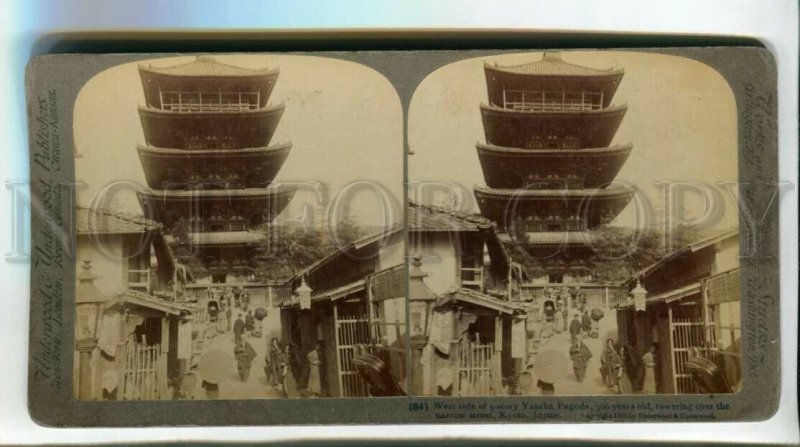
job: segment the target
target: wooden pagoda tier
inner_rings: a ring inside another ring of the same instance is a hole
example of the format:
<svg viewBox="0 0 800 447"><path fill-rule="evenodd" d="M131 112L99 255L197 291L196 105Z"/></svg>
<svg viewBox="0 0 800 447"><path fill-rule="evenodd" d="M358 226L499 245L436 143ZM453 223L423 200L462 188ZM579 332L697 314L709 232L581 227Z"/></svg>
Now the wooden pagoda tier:
<svg viewBox="0 0 800 447"><path fill-rule="evenodd" d="M486 183L490 188L507 189L540 187L544 189L588 189L600 188L612 182L632 150L631 144L599 148L571 149L524 149L503 147L478 143L477 150Z"/></svg>
<svg viewBox="0 0 800 447"><path fill-rule="evenodd" d="M142 145L138 145L138 152L149 186L155 189L221 189L266 187L272 182L286 160L292 147L290 143L286 143L263 147L236 149L209 149L191 150L164 148Z"/></svg>
<svg viewBox="0 0 800 447"><path fill-rule="evenodd" d="M267 238L265 233L253 231L226 231L222 232L189 233L190 240L195 257L201 261L210 274L223 274L230 273L245 275L253 272L255 256L262 250L262 244Z"/></svg>
<svg viewBox="0 0 800 447"><path fill-rule="evenodd" d="M267 188L204 190L156 190L150 189L138 192L138 197L146 217L164 224L167 232L171 231L176 222L183 219L192 225L194 231L229 231L233 229L246 230L264 223L269 223L283 211L297 191L295 186L273 185Z"/></svg>
<svg viewBox="0 0 800 447"><path fill-rule="evenodd" d="M284 110L284 106L282 104L251 110L210 112L182 111L171 111L147 107L140 107L139 112L147 145L156 147L195 150L210 149L240 149L266 146L270 143Z"/></svg>
<svg viewBox="0 0 800 447"><path fill-rule="evenodd" d="M475 186L474 193L482 215L499 224L500 231L512 232L514 224L525 223L527 231L582 231L589 230L613 220L629 202L635 193L635 187L617 186L604 189L498 189ZM535 229L532 224L540 226Z"/></svg>
<svg viewBox="0 0 800 447"><path fill-rule="evenodd" d="M552 110L568 110L603 109L609 106L624 74L624 70L617 68L599 69L572 64L564 61L559 52L545 52L541 60L523 64L506 66L485 63L484 68L490 105L510 109L539 111Z"/></svg>
<svg viewBox="0 0 800 447"><path fill-rule="evenodd" d="M489 105L481 104L481 112L486 143L498 146L532 149L547 148L567 148L571 149L584 148L596 148L609 146L627 110L626 105L594 110L568 111L518 111Z"/></svg>
<svg viewBox="0 0 800 447"><path fill-rule="evenodd" d="M176 111L217 111L258 109L266 107L272 91L277 81L279 70L274 68L251 69L220 63L212 56L199 56L191 62L170 66L160 67L151 65L139 65L139 72L145 96L146 106L153 108Z"/></svg>

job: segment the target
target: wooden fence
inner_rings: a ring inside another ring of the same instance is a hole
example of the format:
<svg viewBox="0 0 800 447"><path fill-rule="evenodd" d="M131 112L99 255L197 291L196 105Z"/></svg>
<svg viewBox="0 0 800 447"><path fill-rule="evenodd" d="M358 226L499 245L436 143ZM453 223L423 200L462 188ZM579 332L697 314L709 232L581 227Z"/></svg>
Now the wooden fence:
<svg viewBox="0 0 800 447"><path fill-rule="evenodd" d="M125 344L122 389L122 400L157 400L165 397L167 387L166 378L166 357L162 355L160 345L147 345L130 340Z"/></svg>

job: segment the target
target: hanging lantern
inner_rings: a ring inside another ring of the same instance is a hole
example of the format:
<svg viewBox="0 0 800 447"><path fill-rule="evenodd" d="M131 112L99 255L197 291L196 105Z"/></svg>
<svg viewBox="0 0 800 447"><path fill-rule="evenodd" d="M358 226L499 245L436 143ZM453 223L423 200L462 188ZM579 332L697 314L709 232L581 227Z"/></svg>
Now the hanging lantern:
<svg viewBox="0 0 800 447"><path fill-rule="evenodd" d="M645 288L641 284L639 279L637 277L637 284L635 288L631 291L631 295L634 303L634 307L636 311L646 311L646 304L647 292Z"/></svg>
<svg viewBox="0 0 800 447"><path fill-rule="evenodd" d="M311 309L311 299L312 289L308 286L306 282L305 277L303 277L300 285L295 292L298 297L300 308L302 310L307 310Z"/></svg>

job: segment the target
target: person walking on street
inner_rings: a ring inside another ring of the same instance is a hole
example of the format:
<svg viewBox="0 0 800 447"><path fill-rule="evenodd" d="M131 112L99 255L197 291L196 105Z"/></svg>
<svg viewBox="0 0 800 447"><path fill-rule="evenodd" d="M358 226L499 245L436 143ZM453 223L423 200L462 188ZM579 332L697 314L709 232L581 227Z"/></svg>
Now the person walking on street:
<svg viewBox="0 0 800 447"><path fill-rule="evenodd" d="M566 332L568 331L569 319L569 312L568 305L564 305L562 308L562 313L563 331Z"/></svg>
<svg viewBox="0 0 800 447"><path fill-rule="evenodd" d="M236 345L234 352L237 363L237 366L240 379L243 382L247 382L252 365L253 360L256 356L256 352L250 343L241 339Z"/></svg>
<svg viewBox="0 0 800 447"><path fill-rule="evenodd" d="M245 323L242 317L243 317L240 312L237 319L234 324L234 328L233 329L235 338L235 342L237 345L241 342L242 338L245 328Z"/></svg>
<svg viewBox="0 0 800 447"><path fill-rule="evenodd" d="M592 325L592 321L590 316L588 310L584 310L583 313L581 322L582 330L584 333L588 334L591 330Z"/></svg>
<svg viewBox="0 0 800 447"><path fill-rule="evenodd" d="M578 313L573 315L573 319L570 325L569 329L571 337L571 344L575 344L576 341L580 335L581 331L581 324Z"/></svg>
<svg viewBox="0 0 800 447"><path fill-rule="evenodd" d="M579 336L576 341L569 350L570 357L573 363L573 368L576 379L579 383L583 382L586 374L586 370L588 363L592 356L592 354L588 347L582 341Z"/></svg>
<svg viewBox="0 0 800 447"><path fill-rule="evenodd" d="M607 388L616 390L621 368L622 368L622 359L619 354L613 339L608 338L601 357L601 376L605 385Z"/></svg>
<svg viewBox="0 0 800 447"><path fill-rule="evenodd" d="M245 318L245 330L248 334L248 336L252 336L252 333L255 327L255 319L252 311L248 310L246 315Z"/></svg>

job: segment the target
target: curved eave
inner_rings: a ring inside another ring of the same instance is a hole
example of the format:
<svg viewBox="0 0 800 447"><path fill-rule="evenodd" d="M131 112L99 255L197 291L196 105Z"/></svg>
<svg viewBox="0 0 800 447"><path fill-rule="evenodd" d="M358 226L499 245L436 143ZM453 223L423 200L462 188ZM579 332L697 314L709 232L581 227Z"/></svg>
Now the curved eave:
<svg viewBox="0 0 800 447"><path fill-rule="evenodd" d="M477 186L474 187L475 194L485 198L501 200L510 200L514 199L529 200L551 199L560 200L566 199L571 200L587 200L592 198L609 200L622 199L630 199L636 191L636 188L631 186L619 186L611 188L601 189L602 188L569 190L517 189L499 189Z"/></svg>
<svg viewBox="0 0 800 447"><path fill-rule="evenodd" d="M138 71L167 78L176 78L185 79L190 78L205 79L209 78L220 79L242 79L277 78L281 70L277 67L271 67L263 69L253 70L249 72L242 72L235 74L224 74L206 73L202 74L196 73L181 73L171 67L156 67L138 64Z"/></svg>
<svg viewBox="0 0 800 447"><path fill-rule="evenodd" d="M275 198L280 198L293 196L296 191L296 187L292 185L271 185L266 188L251 188L231 190L162 190L148 189L138 192L139 196L166 202L173 201L188 201L223 200L227 201L234 200L269 200Z"/></svg>
<svg viewBox="0 0 800 447"><path fill-rule="evenodd" d="M476 146L479 154L486 154L496 156L521 157L529 157L533 158L544 157L548 158L553 157L593 157L616 156L629 154L633 147L631 143L594 148L562 149L528 149L500 146L478 142Z"/></svg>
<svg viewBox="0 0 800 447"><path fill-rule="evenodd" d="M598 69L585 67L581 67L587 71L586 73L579 73L567 71L562 72L540 73L524 73L519 69L520 65L500 66L484 61L484 68L488 71L511 75L526 77L566 77L589 78L620 77L624 75L624 68ZM565 63L569 65L576 66L573 64Z"/></svg>
<svg viewBox="0 0 800 447"><path fill-rule="evenodd" d="M267 146L236 149L212 149L192 150L186 149L164 148L148 145L137 144L137 149L141 157L142 156L175 159L198 158L217 158L240 157L253 157L274 156L289 152L293 146L290 142L286 142Z"/></svg>

